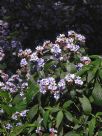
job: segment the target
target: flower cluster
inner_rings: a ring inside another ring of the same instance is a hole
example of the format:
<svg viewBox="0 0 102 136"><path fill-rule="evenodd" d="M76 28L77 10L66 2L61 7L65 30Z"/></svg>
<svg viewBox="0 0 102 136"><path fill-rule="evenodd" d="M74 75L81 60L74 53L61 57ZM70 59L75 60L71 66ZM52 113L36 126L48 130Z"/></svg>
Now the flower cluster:
<svg viewBox="0 0 102 136"><path fill-rule="evenodd" d="M58 100L60 98L60 94L63 94L64 89L68 87L65 85L74 85L74 84L78 86L82 86L83 84L83 80L82 82L81 77L77 76L74 74L69 74L67 75L66 75L64 79L62 79L57 83L55 79L52 77L45 78L39 81L40 87L40 92L44 94L49 91L50 91L51 94L53 94L55 99Z"/></svg>
<svg viewBox="0 0 102 136"><path fill-rule="evenodd" d="M44 46L37 46L35 51L34 52L30 49L24 49L26 50L19 49L18 54L17 52L17 57L21 59L20 62L20 69L17 69L16 74L14 75L9 76L9 75L2 71L1 74L2 82L1 80L0 85L1 89L9 91L10 93L14 93L18 91L19 90L20 95L23 95L23 90L28 87L28 83L27 83L31 76L32 70L34 74L35 73L43 70L45 74L43 79L43 76L39 82L40 90L40 92L44 94L50 90L51 94L53 94L55 99L59 99L60 95L66 87L66 81L68 84L83 85L83 82L80 77L76 77L75 75L68 72L66 67L64 68L67 73L68 74L64 77L63 78L59 77L59 81L56 80L56 78L53 78L56 69L59 68L60 63L67 63L69 60L69 62L73 60L73 64L74 64L77 70L79 70L85 65L89 64L91 61L89 57L85 56L83 56L80 50L81 46L81 44L84 44L85 42L85 37L81 35L76 33L73 31L69 31L68 33L68 37L63 34L61 34L56 38L55 43L53 43L49 41L44 42L43 45ZM1 47L0 54L0 60L2 60L5 55L2 48ZM47 69L45 69L46 65L49 65L50 60L55 62L55 64L53 64ZM46 74L46 72L48 69L49 71L51 67L54 67L52 73ZM74 57L75 55L79 55L79 60L77 61L76 62ZM12 45L16 45L17 44L13 41L12 40ZM39 78L37 79L38 81L39 79Z"/></svg>
<svg viewBox="0 0 102 136"><path fill-rule="evenodd" d="M20 91L20 93L25 89L28 87L28 83L27 80L21 80L23 79L19 76L21 75L14 74L16 75L12 75L9 79L9 75L2 72L1 73L1 77L3 81L4 82L0 82L0 86L2 90L6 90L10 92L10 93L14 93L18 91L19 89Z"/></svg>
<svg viewBox="0 0 102 136"><path fill-rule="evenodd" d="M54 106L53 103L60 103L62 107L67 107L64 104L65 99L70 101L75 90L75 97L79 93L81 89L85 86L82 77L78 76L77 77L78 73L82 67L91 63L91 59L87 56L83 56L83 51L81 50L84 46L85 41L85 37L72 31L69 31L67 36L61 34L56 38L55 42L45 41L42 46L40 45L36 47L34 51L28 48L28 49L23 50L21 47L16 50L17 45L21 44L15 40L12 40L10 44L12 48L11 53L12 56L8 57L4 48L0 46L0 57L1 65L5 66L4 63L6 61L10 63L9 68L5 67L0 70L0 85L1 93L8 94L10 95L10 102L8 97L6 102L5 98L2 106L0 112L0 116L7 114L8 119L6 124L5 122L3 126L8 132L13 131L13 127L21 126L25 123L29 124L34 120L35 125L36 127L32 130L39 135L43 135L44 133L48 133L51 135L58 135L56 124L57 120L55 118L57 111L54 115L51 107L48 112L47 110L50 106ZM16 70L12 71L10 66L15 67L16 61L12 64L13 60L17 60L17 64ZM48 106L43 100L45 96L49 98ZM67 110L59 111L60 104L58 104L58 110L59 114L63 114ZM48 121L43 119L49 114L52 116L48 116ZM45 129L45 124L46 126L48 122L48 128L49 129ZM5 102L7 104L7 108L10 110L6 110ZM12 61L8 60L12 58ZM50 120L52 124L49 124ZM43 107L46 105L47 107ZM77 97L74 98L77 99Z"/></svg>

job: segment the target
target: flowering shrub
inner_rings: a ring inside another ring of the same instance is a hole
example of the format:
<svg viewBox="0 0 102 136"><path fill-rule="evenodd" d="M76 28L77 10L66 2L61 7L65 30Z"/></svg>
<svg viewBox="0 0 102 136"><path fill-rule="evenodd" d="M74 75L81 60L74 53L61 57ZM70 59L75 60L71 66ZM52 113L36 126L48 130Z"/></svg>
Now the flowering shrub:
<svg viewBox="0 0 102 136"><path fill-rule="evenodd" d="M0 108L1 106L0 115L1 119L0 126L0 135L6 135L15 136L20 135L37 136L35 135L44 136L92 136L95 134L102 134L101 127L102 122L101 117L102 113L93 111L93 103L101 105L101 93L100 89L101 87L100 82L102 77L99 73L99 67L101 68L102 62L100 56L91 56L91 59L86 55L84 46L85 42L85 37L80 34L78 34L73 31L69 31L67 36L60 34L56 39L54 43L50 41L45 41L42 46L37 46L35 50L27 49L23 50L22 47L11 54L16 56L19 61L19 64L16 69L15 73L11 71L8 72L4 66L3 68L4 62L6 65L5 59L6 55L3 47L0 47L0 59L1 63L0 78ZM99 93L96 92L97 84L99 87L98 89ZM15 44L15 42L12 43Z"/></svg>

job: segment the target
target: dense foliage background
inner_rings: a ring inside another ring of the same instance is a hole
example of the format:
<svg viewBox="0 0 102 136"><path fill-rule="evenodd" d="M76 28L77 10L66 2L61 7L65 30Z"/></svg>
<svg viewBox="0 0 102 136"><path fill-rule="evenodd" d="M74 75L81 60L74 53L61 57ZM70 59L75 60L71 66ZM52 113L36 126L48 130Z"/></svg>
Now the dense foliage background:
<svg viewBox="0 0 102 136"><path fill-rule="evenodd" d="M0 136L41 136L102 136L102 56L101 58L102 42L101 38L102 36L102 4L101 0L29 0L1 0L0 3L0 120Z"/></svg>
<svg viewBox="0 0 102 136"><path fill-rule="evenodd" d="M24 47L32 47L43 42L43 40L50 39L55 39L56 35L60 33L65 33L69 30L72 29L76 31L85 35L87 39L86 45L88 48L89 53L100 54L101 54L102 44L101 35L102 37L102 26L101 28L102 20L102 4L101 0L59 0L61 1L55 0L26 0L1 0L0 3L0 17L5 20L9 22L11 31L12 31L11 36L11 37L15 37L19 39L23 44Z"/></svg>

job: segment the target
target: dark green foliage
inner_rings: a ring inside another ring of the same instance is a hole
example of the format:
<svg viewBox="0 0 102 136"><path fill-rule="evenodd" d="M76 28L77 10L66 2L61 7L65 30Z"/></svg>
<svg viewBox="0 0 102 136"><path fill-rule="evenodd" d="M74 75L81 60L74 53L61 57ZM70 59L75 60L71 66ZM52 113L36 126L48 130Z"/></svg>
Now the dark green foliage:
<svg viewBox="0 0 102 136"><path fill-rule="evenodd" d="M87 40L86 42L86 46L87 46L89 50L88 51L92 54L101 54L101 50L102 42L101 38L102 36L102 32L101 34L102 28L101 26L102 22L102 8L101 4L102 4L101 0L59 0L61 1L55 0L6 0L2 0L0 1L1 5L1 12L0 17L8 21L10 25L10 30L11 28L12 32L8 38L11 38L16 36L22 42L24 47L31 47L36 46L41 43L42 43L43 40L49 39L53 39L60 33L67 33L68 30L72 29L76 31L85 35Z"/></svg>

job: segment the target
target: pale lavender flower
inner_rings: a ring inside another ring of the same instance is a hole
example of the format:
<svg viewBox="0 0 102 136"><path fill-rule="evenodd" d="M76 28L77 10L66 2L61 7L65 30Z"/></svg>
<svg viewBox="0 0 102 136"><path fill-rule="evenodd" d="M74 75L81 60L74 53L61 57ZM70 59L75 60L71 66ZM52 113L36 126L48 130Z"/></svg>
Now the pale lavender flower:
<svg viewBox="0 0 102 136"><path fill-rule="evenodd" d="M9 130L14 127L9 123L7 124L6 124L5 128Z"/></svg>
<svg viewBox="0 0 102 136"><path fill-rule="evenodd" d="M54 133L58 133L58 131L56 129L52 128L51 129L50 127L49 132Z"/></svg>
<svg viewBox="0 0 102 136"><path fill-rule="evenodd" d="M79 71L84 65L82 63L78 63L76 66L76 67Z"/></svg>
<svg viewBox="0 0 102 136"><path fill-rule="evenodd" d="M75 78L75 74L69 74L65 76L65 80L68 82L73 82L73 81Z"/></svg>
<svg viewBox="0 0 102 136"><path fill-rule="evenodd" d="M50 84L55 85L56 83L55 79L53 77L49 77L48 79Z"/></svg>
<svg viewBox="0 0 102 136"><path fill-rule="evenodd" d="M46 92L46 87L41 85L40 86L40 92L43 94L47 93Z"/></svg>
<svg viewBox="0 0 102 136"><path fill-rule="evenodd" d="M46 79L42 79L40 82L41 85L45 86L49 85L49 81L46 77Z"/></svg>
<svg viewBox="0 0 102 136"><path fill-rule="evenodd" d="M27 66L28 63L27 62L25 58L21 60L20 65L22 67Z"/></svg>
<svg viewBox="0 0 102 136"><path fill-rule="evenodd" d="M85 37L83 35L79 34L76 35L77 40L81 42L85 42Z"/></svg>
<svg viewBox="0 0 102 136"><path fill-rule="evenodd" d="M74 80L76 85L81 85L82 87L83 83L83 80L82 82L81 77L77 76L79 77L75 77L77 78Z"/></svg>
<svg viewBox="0 0 102 136"><path fill-rule="evenodd" d="M58 82L58 86L60 90L64 90L65 88L65 81L66 80L62 79Z"/></svg>
<svg viewBox="0 0 102 136"><path fill-rule="evenodd" d="M51 47L51 52L55 54L61 54L61 50L58 44L53 44L52 49Z"/></svg>
<svg viewBox="0 0 102 136"><path fill-rule="evenodd" d="M51 83L48 87L49 90L53 91L57 90L57 86L52 84Z"/></svg>
<svg viewBox="0 0 102 136"><path fill-rule="evenodd" d="M33 52L32 51L31 49L26 49L24 52L28 53L26 54L29 55Z"/></svg>
<svg viewBox="0 0 102 136"><path fill-rule="evenodd" d="M78 45L73 45L72 47L71 45L70 51L77 52L80 48L80 46Z"/></svg>
<svg viewBox="0 0 102 136"><path fill-rule="evenodd" d="M39 69L40 67L44 67L44 63L45 65L44 60L45 59L39 58L37 61Z"/></svg>

